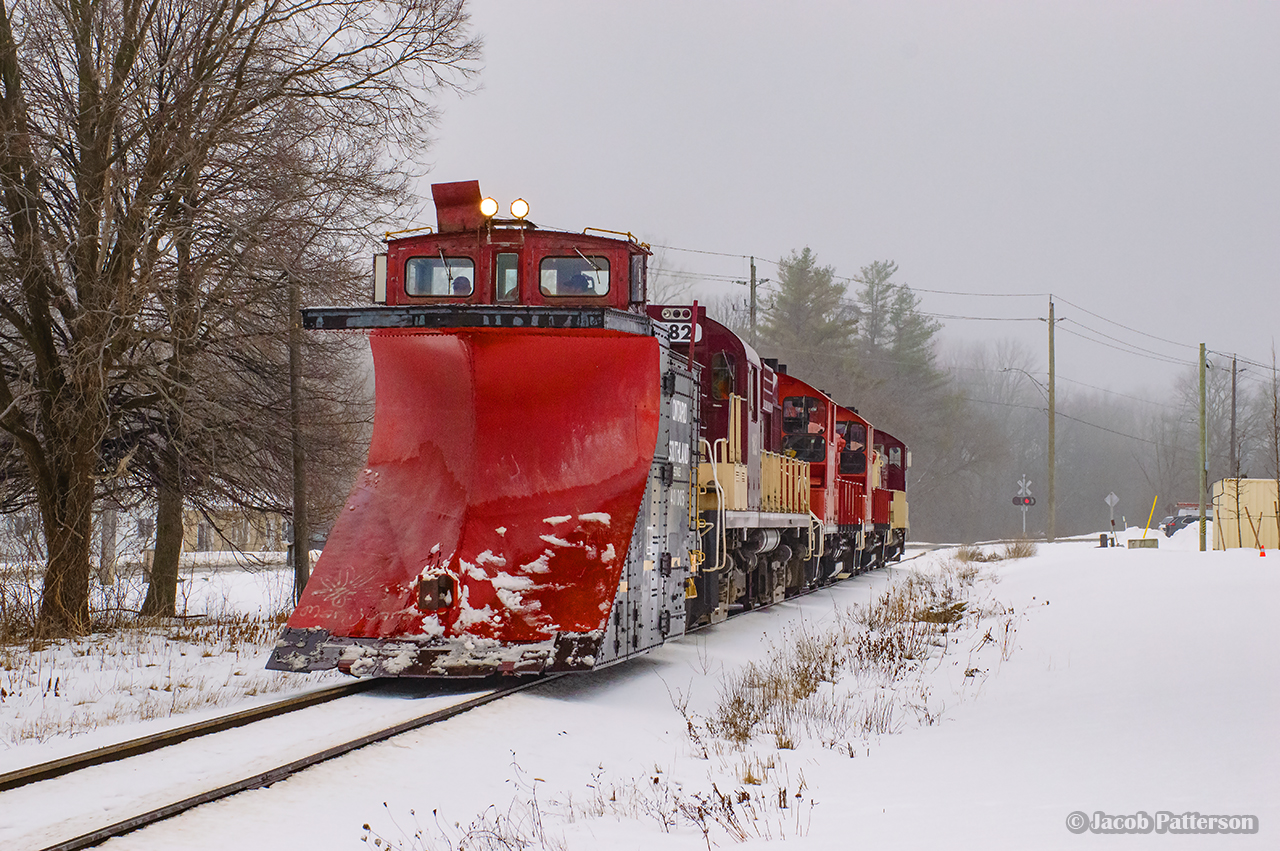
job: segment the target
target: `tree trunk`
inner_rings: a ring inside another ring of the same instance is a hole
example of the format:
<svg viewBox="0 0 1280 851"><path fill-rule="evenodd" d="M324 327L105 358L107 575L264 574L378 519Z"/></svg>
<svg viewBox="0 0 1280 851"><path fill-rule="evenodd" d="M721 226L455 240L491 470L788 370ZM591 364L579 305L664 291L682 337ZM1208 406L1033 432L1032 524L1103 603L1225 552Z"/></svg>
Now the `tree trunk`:
<svg viewBox="0 0 1280 851"><path fill-rule="evenodd" d="M171 450L166 450L162 463L162 476L158 491L156 523L156 542L152 569L147 594L140 613L145 616L173 617L176 612L176 591L183 537L183 496L176 460L171 457Z"/></svg>
<svg viewBox="0 0 1280 851"><path fill-rule="evenodd" d="M89 602L88 595L92 538L92 513L94 490L89 459L72 455L53 489L41 488L40 501L47 548L47 563L36 630L39 637L60 637L83 633L89 629Z"/></svg>

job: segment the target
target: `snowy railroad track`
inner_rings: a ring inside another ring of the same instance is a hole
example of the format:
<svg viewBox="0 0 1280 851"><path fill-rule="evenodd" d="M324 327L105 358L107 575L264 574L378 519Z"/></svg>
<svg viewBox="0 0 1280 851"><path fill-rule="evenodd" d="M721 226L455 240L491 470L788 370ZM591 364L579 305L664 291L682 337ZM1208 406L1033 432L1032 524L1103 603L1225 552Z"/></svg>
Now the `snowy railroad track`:
<svg viewBox="0 0 1280 851"><path fill-rule="evenodd" d="M125 756L105 757L89 765L40 780L29 780L0 794L0 847L68 851L91 847L112 838L240 792L268 786L312 766L415 729L444 720L500 698L557 678L548 677L475 691L476 684L368 681L348 684L360 692L340 701L330 698L212 732L207 732Z"/></svg>
<svg viewBox="0 0 1280 851"><path fill-rule="evenodd" d="M376 680L359 680L295 696L260 706L154 734L129 740L58 759L25 767L0 774L0 792L55 778L97 765L116 761L162 749L190 739L235 728L364 691L377 684Z"/></svg>

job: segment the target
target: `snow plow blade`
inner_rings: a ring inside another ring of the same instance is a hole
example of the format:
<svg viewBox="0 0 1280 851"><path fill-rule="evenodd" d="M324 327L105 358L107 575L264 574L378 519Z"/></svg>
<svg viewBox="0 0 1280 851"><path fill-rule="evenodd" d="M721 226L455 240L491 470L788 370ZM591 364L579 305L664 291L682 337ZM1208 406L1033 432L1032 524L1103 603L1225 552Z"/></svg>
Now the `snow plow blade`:
<svg viewBox="0 0 1280 851"><path fill-rule="evenodd" d="M615 598L654 456L659 420L659 343L652 337L604 330L570 335L543 330L496 328L433 331L375 330L370 335L376 374L375 420L368 458L267 668L303 672L335 667L360 676L460 676L590 669Z"/></svg>

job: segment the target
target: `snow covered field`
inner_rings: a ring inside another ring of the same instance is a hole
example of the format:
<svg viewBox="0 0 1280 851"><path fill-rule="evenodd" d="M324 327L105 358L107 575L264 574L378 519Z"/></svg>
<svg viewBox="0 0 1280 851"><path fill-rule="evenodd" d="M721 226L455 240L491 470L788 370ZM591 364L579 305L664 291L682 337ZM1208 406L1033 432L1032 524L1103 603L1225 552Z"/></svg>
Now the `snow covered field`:
<svg viewBox="0 0 1280 851"><path fill-rule="evenodd" d="M501 841L570 849L754 847L778 841L816 848L896 848L1275 847L1280 823L1280 662L1273 648L1273 611L1280 587L1280 552L1261 559L1256 550L1198 553L1193 527L1149 550L1098 549L1095 542L1042 544L1033 558L961 565L946 549L670 643L651 655L598 673L559 680L321 766L274 786L235 797L108 843L111 849L358 848L379 839L407 848L448 848L470 834L468 848L521 847ZM884 662L851 667L767 716L735 742L721 701L750 662L765 670L782 645L798 638L814 653L830 643ZM927 660L898 660L867 637L890 633L867 614L891 585L901 590L914 572L930 577L920 588L961 590L967 606L926 626ZM1068 817L1075 813L1256 815L1257 834L1180 837L1156 833L1107 838L1068 830ZM13 735L27 714L53 711L27 695L16 712L11 697L0 706L0 771L188 719L117 724L80 736L51 735L43 743ZM242 647L236 657L167 654L168 676L210 684L260 671L262 658ZM64 689L85 707L113 699L113 675L105 663L91 678L69 668ZM20 830L23 814L9 810L0 792L0 832ZM386 699L388 715L411 698L412 690ZM68 660L51 656L42 671L63 670ZM211 591L212 599L242 599L242 591ZM316 681L301 675L285 688L305 688Z"/></svg>

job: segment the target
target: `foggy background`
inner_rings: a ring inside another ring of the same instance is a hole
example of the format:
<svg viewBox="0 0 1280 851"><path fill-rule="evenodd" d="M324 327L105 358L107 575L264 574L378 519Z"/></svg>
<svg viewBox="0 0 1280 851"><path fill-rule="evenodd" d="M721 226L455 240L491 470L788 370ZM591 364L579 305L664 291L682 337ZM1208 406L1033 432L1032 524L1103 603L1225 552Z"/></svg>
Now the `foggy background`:
<svg viewBox="0 0 1280 851"><path fill-rule="evenodd" d="M1266 3L1009 3L515 2L484 0L471 6L475 29L486 41L478 91L446 103L422 184L475 178L503 206L525 197L537 224L573 230L591 226L630 231L655 245L659 281L681 297L742 304L751 254L762 279L778 280L777 260L805 246L842 278L877 260L898 263L894 282L912 287L922 312L942 322L934 352L966 409L953 411L952 428L1004 429L972 470L947 469L949 483L927 482L913 493L913 535L952 537L1009 534L1021 528L1010 498L1025 473L1040 503L1027 520L1043 528L1047 295L1057 304L1059 534L1105 526L1107 492L1120 494L1118 513L1144 523L1153 497L1161 497L1155 522L1174 501L1196 499L1195 367L1197 343L1207 342L1219 391L1225 376L1227 400L1212 415L1212 478L1226 474L1229 460L1230 352L1246 357L1237 407L1254 411L1241 472L1270 476L1260 395L1270 391L1280 210L1276 158L1280 140L1280 7ZM893 421L927 474L942 436ZM849 400L875 421L875 407Z"/></svg>

